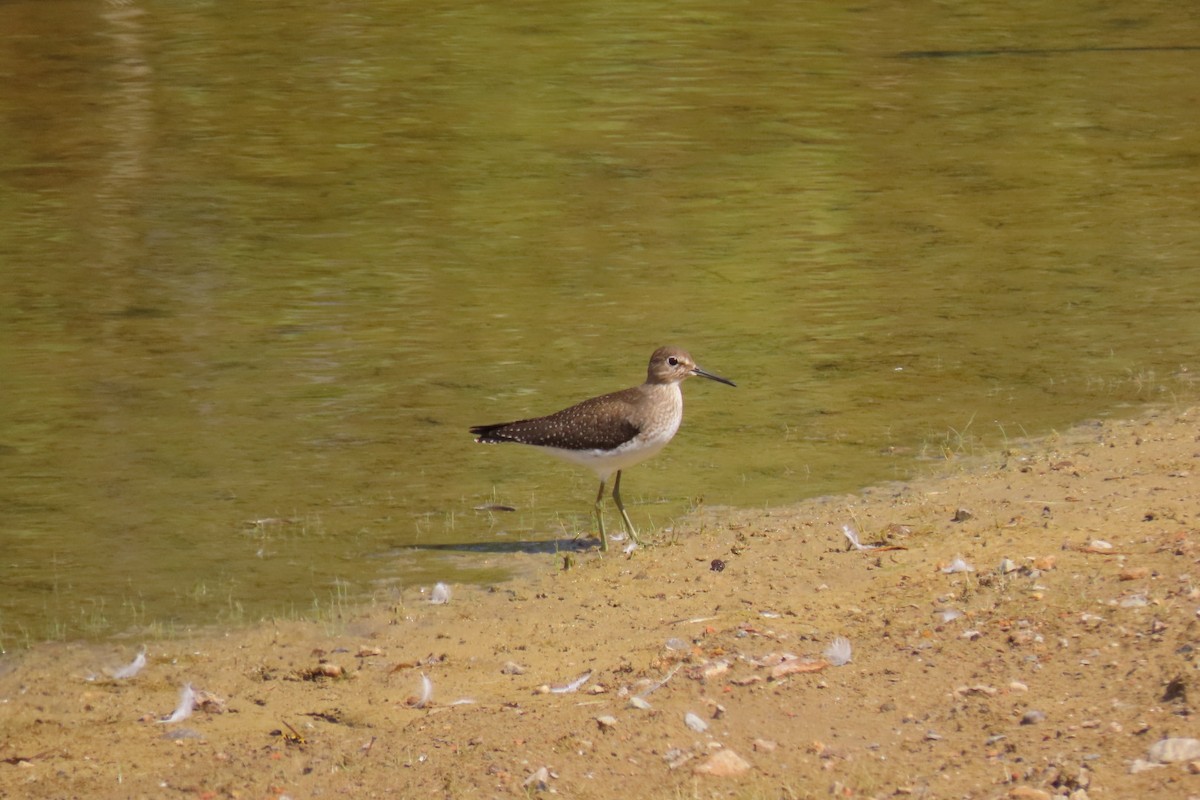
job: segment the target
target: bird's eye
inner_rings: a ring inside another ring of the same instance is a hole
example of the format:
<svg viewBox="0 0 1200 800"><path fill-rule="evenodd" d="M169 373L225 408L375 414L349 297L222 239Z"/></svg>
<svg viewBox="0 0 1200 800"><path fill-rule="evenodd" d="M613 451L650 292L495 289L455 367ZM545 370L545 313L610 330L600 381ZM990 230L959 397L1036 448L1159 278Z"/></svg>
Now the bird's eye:
<svg viewBox="0 0 1200 800"><path fill-rule="evenodd" d="M668 364L672 366L676 366L680 363L677 358L672 356L668 358Z"/></svg>

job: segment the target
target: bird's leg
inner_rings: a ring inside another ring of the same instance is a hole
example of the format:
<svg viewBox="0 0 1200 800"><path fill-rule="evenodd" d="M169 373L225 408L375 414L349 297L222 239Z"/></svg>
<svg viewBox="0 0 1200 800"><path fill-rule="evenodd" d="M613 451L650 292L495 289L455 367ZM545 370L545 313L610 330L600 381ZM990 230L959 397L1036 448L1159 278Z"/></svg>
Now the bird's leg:
<svg viewBox="0 0 1200 800"><path fill-rule="evenodd" d="M601 545L601 551L607 551L608 545L604 527L602 504L604 496L606 480L601 480L597 498L595 502L595 510L596 518L599 530ZM618 482L619 480L619 472L618 474Z"/></svg>
<svg viewBox="0 0 1200 800"><path fill-rule="evenodd" d="M612 496L616 505L620 512L623 522L625 528L634 543L641 545L641 541L638 536L625 509L621 500L619 491L621 475L621 471L617 470Z"/></svg>

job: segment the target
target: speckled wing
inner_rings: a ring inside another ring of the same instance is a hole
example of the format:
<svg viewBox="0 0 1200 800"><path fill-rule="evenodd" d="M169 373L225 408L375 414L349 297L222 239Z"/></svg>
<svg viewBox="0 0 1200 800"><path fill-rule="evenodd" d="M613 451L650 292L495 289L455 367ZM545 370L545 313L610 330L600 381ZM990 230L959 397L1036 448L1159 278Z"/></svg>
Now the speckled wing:
<svg viewBox="0 0 1200 800"><path fill-rule="evenodd" d="M631 389L590 399L548 416L498 424L475 426L470 429L480 443L514 442L528 445L575 450L611 450L636 437L641 428L630 420L631 410L639 396L637 387Z"/></svg>

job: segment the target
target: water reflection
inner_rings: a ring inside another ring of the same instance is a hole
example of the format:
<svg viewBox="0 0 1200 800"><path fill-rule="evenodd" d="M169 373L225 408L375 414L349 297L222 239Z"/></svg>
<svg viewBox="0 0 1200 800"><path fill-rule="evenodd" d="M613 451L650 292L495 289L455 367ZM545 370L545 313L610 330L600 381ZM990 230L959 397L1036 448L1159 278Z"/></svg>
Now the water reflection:
<svg viewBox="0 0 1200 800"><path fill-rule="evenodd" d="M72 3L0 5L3 134L0 332L0 647L39 638L240 620L327 607L350 596L443 580L496 580L512 569L549 569L587 523L591 477L528 453L488 451L471 443L470 423L542 413L641 381L646 353L665 342L687 346L707 368L739 378L738 398L692 385L684 429L664 454L639 468L625 499L639 527L664 526L693 503L772 504L906 476L923 464L1189 388L1199 337L1190 303L1200 289L1194 52L1138 48L1195 37L1195 22L1156 10L994 8L948 19L936 7L806 5L802 17L774 7L561 4L549 9L373 3L331 6ZM914 51L997 52L996 57L912 58ZM474 511L489 502L515 506L513 515Z"/></svg>

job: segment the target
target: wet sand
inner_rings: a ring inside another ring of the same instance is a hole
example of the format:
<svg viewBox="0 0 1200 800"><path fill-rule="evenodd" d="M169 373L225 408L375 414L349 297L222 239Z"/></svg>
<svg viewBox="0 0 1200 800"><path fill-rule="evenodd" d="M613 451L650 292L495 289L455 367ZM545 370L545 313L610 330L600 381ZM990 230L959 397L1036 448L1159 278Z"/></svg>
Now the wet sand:
<svg viewBox="0 0 1200 800"><path fill-rule="evenodd" d="M1130 420L1095 423L970 464L950 465L940 477L767 510L705 509L654 535L655 545L632 555L577 553L568 569L562 556L517 556L537 561L539 577L490 587L453 587L449 604L433 605L419 587L329 620L282 622L147 642L147 664L135 677L118 680L104 674L131 661L140 643L48 644L0 657L0 798L518 797L554 793L566 797L948 797L1103 798L1200 796L1200 760L1150 764L1151 745L1167 737L1200 737L1189 701L1195 697L1200 621L1200 409L1173 407ZM203 703L185 720L164 724L188 683ZM849 548L844 526L853 526L868 549Z"/></svg>

